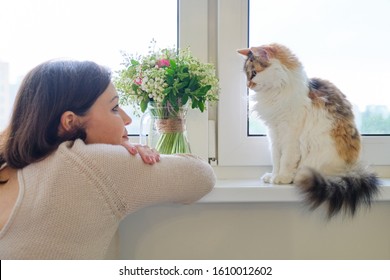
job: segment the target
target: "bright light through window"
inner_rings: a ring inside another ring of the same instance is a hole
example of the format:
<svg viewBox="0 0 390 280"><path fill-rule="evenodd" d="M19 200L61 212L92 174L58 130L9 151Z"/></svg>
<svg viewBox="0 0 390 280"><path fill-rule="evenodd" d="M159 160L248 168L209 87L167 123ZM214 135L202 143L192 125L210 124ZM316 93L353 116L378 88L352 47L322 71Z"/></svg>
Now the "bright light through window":
<svg viewBox="0 0 390 280"><path fill-rule="evenodd" d="M384 0L363 1L359 0L292 0L288 1L280 0L265 1L261 0L250 0L249 31L249 46L257 46L274 42L282 43L288 47L296 54L303 64L309 77L318 77L331 81L343 92L354 105L356 120L362 134L390 134L390 89L388 85L390 57L390 39L389 35L390 19L388 15L390 8L390 1ZM248 135L257 135L265 133L264 126L250 115Z"/></svg>
<svg viewBox="0 0 390 280"><path fill-rule="evenodd" d="M114 0L110 1L88 0L4 0L0 2L0 35L2 39L0 46L0 130L4 128L8 120L15 94L21 80L28 70L40 63L53 58L67 58L83 60L91 60L109 67L115 72L120 66L122 59L120 51L143 54L147 52L149 44L152 39L157 40L157 47L172 47L177 46L177 0ZM131 133L138 134L138 121L134 120L133 124L127 129Z"/></svg>

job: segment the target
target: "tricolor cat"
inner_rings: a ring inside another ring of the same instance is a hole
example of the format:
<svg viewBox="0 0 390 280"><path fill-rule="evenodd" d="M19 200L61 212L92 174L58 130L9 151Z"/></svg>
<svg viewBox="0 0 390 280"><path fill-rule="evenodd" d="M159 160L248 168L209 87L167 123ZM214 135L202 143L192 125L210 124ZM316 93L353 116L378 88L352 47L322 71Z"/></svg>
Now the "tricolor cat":
<svg viewBox="0 0 390 280"><path fill-rule="evenodd" d="M309 79L297 57L287 48L279 44L271 44L237 51L246 58L244 68L247 78L247 86L255 92L252 97L255 104L252 108L264 122L268 129L268 135L270 140L273 164L273 171L264 175L262 179L268 183L282 184L293 183L305 194L306 200L313 209L323 204L327 205L329 218L342 211L353 215L359 205L363 203L370 205L373 196L378 193L378 187L379 181L376 175L367 170L359 161L361 146L360 135L356 127L351 104L340 90L328 81L316 78Z"/></svg>

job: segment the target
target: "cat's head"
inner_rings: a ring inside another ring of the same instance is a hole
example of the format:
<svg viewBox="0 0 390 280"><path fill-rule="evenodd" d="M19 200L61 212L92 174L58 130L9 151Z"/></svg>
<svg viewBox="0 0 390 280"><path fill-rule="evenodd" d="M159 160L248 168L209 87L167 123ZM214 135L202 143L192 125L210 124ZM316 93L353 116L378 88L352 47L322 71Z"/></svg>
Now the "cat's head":
<svg viewBox="0 0 390 280"><path fill-rule="evenodd" d="M261 83L267 83L270 87L274 84L279 87L279 82L286 82L286 71L292 71L301 69L301 64L295 55L286 47L282 45L274 43L274 44L260 46L237 50L239 54L243 55L246 59L243 67L247 77L247 86L251 89L255 89Z"/></svg>

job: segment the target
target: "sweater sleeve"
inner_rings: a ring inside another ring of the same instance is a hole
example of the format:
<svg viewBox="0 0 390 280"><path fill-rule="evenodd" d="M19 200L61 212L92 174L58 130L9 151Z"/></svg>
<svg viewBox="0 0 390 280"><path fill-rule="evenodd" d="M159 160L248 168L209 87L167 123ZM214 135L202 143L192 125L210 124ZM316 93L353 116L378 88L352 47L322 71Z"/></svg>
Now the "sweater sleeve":
<svg viewBox="0 0 390 280"><path fill-rule="evenodd" d="M83 162L83 172L86 172L88 177L94 178L96 187L105 199L111 206L113 211L121 218L128 214L146 206L162 203L170 202L187 204L195 201L199 199L209 192L215 184L215 175L211 167L208 163L197 157L192 155L161 155L160 162L153 165L146 165L139 156L130 155L125 148L119 146L100 144L85 145L82 141L78 140L69 148L69 156L74 158L74 160Z"/></svg>

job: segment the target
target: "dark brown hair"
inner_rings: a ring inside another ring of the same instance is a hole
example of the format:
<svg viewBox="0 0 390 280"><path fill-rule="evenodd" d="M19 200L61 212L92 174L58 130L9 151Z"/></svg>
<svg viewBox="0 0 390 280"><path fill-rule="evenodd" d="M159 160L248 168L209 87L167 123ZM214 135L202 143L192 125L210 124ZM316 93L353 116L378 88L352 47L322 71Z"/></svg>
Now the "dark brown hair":
<svg viewBox="0 0 390 280"><path fill-rule="evenodd" d="M62 114L67 111L71 111L80 116L85 115L96 100L107 88L111 79L111 74L109 70L93 62L85 61L56 60L42 63L30 71L24 79L18 91L16 98L10 123L0 136L0 166L5 163L12 168L22 168L47 156L57 148L62 142L79 138L85 140L86 136L85 130L81 127L65 135L59 136L58 129Z"/></svg>

